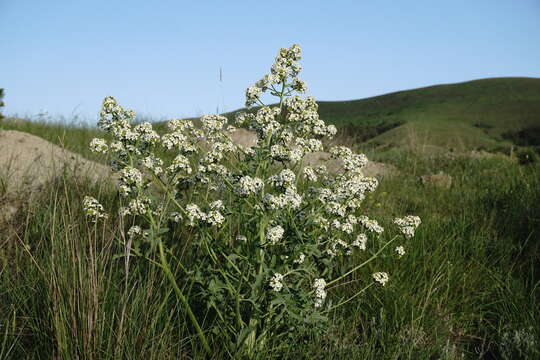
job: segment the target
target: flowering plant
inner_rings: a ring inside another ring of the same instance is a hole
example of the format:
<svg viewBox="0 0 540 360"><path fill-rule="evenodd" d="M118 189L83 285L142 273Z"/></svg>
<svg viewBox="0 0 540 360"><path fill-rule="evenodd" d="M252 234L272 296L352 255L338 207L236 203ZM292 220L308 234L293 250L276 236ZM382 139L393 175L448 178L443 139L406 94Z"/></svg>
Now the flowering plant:
<svg viewBox="0 0 540 360"><path fill-rule="evenodd" d="M297 96L307 90L306 84L299 79L301 52L298 45L280 50L269 73L245 91L248 111L236 115L235 125L256 133L257 141L254 146L246 147L233 143L230 134L236 130L222 115L204 115L198 127L190 120L173 119L168 124L169 132L160 136L149 122L131 126L134 113L121 107L112 97L105 98L98 125L111 135L113 140L94 139L90 144L93 151L110 155L112 168L119 173L119 192L124 204L119 216L134 218L141 225L130 227L127 233L134 249L146 248L147 255L155 251L159 253L159 265L163 268L206 350L211 352L207 337L200 324L204 317L208 328L229 340L231 350L251 354L262 346L295 332L316 328L325 321L328 312L348 302L376 283L384 286L389 279L387 272L377 272L364 282L364 288L349 298L329 301L328 292L343 279L375 260L398 236L384 242L380 236L384 228L363 213L362 204L367 194L377 189L378 180L363 175L362 170L368 161L365 155L353 153L349 148L338 146L330 149L331 157L341 163L338 172L328 172L325 166L305 166L303 159L307 154L324 150L323 140L336 134L336 129L319 118L315 98ZM177 244L188 246L195 260L180 280L170 272L168 258ZM406 239L412 237L421 220L413 215L395 221ZM91 198L85 198L85 211L93 219L105 218L101 205ZM267 106L262 100L263 92L278 97L277 105ZM345 259L356 252L362 261L353 264ZM178 281L188 284L192 290L188 299ZM406 254L402 245L395 248L396 258Z"/></svg>

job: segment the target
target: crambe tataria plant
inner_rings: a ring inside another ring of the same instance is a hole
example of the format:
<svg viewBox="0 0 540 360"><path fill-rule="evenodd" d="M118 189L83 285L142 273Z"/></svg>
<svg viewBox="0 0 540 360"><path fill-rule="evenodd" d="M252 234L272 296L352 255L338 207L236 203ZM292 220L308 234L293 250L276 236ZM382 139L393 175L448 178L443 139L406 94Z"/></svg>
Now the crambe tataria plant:
<svg viewBox="0 0 540 360"><path fill-rule="evenodd" d="M219 115L204 115L197 124L189 120L174 119L168 122L168 132L160 136L148 122L132 125L135 114L119 105L113 97L105 97L98 125L110 135L113 140L93 139L90 145L93 151L109 155L112 168L119 173L118 191L123 203L119 215L140 224L125 230L137 252L162 268L190 319L203 347L211 354L211 343L201 325L204 318L206 328L229 340L230 351L251 356L256 351L295 332L324 329L327 313L353 299L372 286L391 282L391 276L382 270L363 280L363 289L350 298L332 299L332 288L363 267L373 262L397 238L410 239L420 222L420 218L409 216L395 220L401 234L383 243L381 235L385 230L377 221L366 216L362 205L366 196L377 188L377 179L364 176L362 170L368 161L365 155L355 153L345 146L329 148L330 155L342 165L337 172L329 173L324 166L303 166L303 159L307 154L325 150L324 140L335 136L336 128L319 118L314 97L300 97L308 88L299 78L301 51L297 44L280 50L269 73L246 90L246 112L235 114L234 125L256 133L257 141L253 147L242 147L231 140L230 133L235 130L226 117ZM179 264L186 272L181 275L172 274L169 260L183 262L182 257L172 256L179 247L190 249L189 267ZM86 214L96 221L107 216L94 198L85 199ZM269 107L263 101L264 93L277 97L277 102ZM192 289L188 299L181 289L187 284ZM401 258L406 252L401 243L396 252ZM354 254L355 263L346 259ZM198 303L197 313L191 308ZM390 246L389 253L397 257Z"/></svg>

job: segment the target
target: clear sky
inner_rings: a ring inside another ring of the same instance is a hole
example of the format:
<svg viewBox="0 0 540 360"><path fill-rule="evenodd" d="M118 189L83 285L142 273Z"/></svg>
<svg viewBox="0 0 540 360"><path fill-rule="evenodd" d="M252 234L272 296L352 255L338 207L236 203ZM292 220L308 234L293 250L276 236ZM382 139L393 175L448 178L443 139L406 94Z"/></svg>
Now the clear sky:
<svg viewBox="0 0 540 360"><path fill-rule="evenodd" d="M406 89L490 77L516 76L540 77L540 0L399 0L305 1L255 0L247 1L71 0L0 0L0 85L6 92L4 113L32 116L45 109L50 115L70 117L74 113L94 124L103 97L113 95L126 107L134 109L138 114L158 119L198 115L243 107L245 88L267 73L279 48L299 43L303 50L303 72L300 77L307 82L310 94L318 100L343 100L363 98ZM220 68L223 72L223 82L218 81Z"/></svg>

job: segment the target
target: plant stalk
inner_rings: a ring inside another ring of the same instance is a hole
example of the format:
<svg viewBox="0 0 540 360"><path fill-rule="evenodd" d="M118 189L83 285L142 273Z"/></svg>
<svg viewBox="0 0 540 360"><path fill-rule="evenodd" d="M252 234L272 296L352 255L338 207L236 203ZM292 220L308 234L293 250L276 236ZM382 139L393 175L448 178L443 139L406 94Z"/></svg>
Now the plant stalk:
<svg viewBox="0 0 540 360"><path fill-rule="evenodd" d="M172 286L178 299L180 300L192 323L195 328L201 342L204 348L208 355L211 355L211 350L207 340L194 314L193 313L189 304L178 285L174 276L171 271L166 259L162 241L158 241L159 250L160 254L161 266Z"/></svg>

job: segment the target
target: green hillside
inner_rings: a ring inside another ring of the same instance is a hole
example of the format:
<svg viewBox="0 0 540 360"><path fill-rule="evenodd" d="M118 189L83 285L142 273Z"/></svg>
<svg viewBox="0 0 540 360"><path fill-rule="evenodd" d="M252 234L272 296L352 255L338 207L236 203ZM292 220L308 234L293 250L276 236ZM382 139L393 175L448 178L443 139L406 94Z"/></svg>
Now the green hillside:
<svg viewBox="0 0 540 360"><path fill-rule="evenodd" d="M539 145L540 111L540 78L492 78L453 84L431 86L424 88L402 91L360 100L332 102L319 102L321 118L347 129L348 134L354 133L359 140L375 146L440 146L449 148L462 149L483 147L491 148L514 142L520 145Z"/></svg>
<svg viewBox="0 0 540 360"><path fill-rule="evenodd" d="M439 85L397 92L364 99L348 101L319 101L319 112L322 119L339 127L341 136L354 143L364 147L375 147L380 150L394 147L421 150L453 149L458 150L483 149L492 150L508 148L513 144L540 147L540 78L490 78L459 83ZM230 118L243 109L224 114Z"/></svg>

